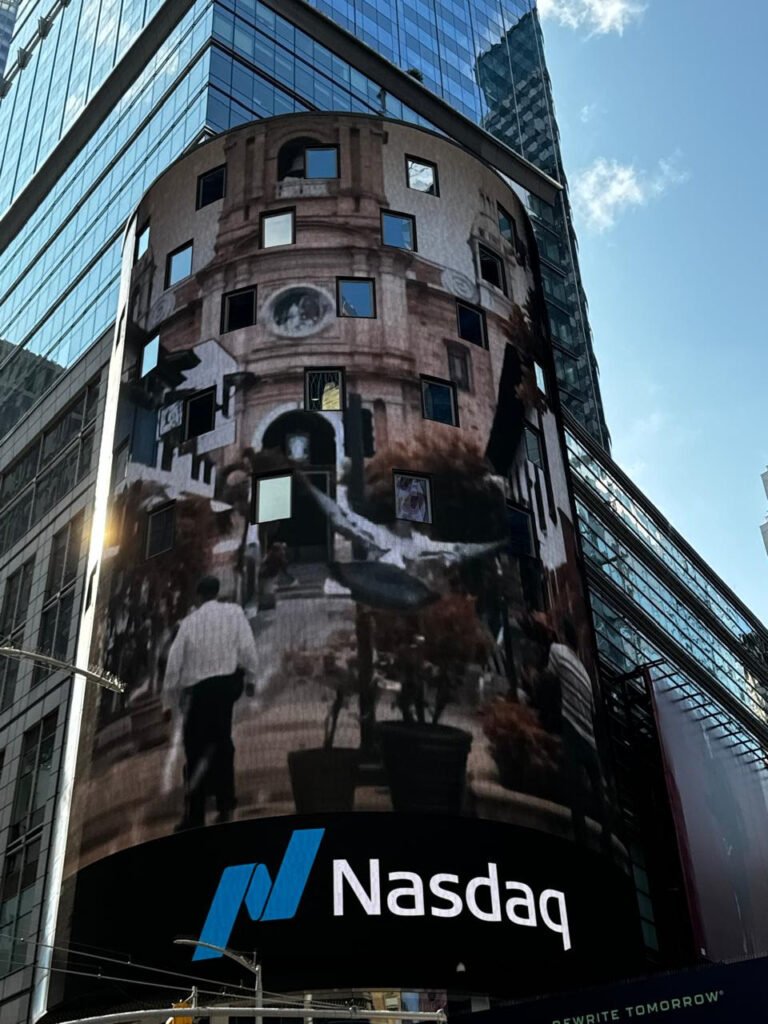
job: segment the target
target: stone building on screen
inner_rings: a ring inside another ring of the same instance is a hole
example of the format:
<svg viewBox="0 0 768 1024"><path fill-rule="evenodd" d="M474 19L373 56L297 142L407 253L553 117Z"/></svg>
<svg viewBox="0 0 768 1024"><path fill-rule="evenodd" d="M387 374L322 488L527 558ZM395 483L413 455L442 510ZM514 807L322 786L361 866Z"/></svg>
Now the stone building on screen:
<svg viewBox="0 0 768 1024"><path fill-rule="evenodd" d="M90 693L94 733L75 809L70 849L82 865L132 843L167 834L181 815L183 778L180 734L162 718L164 665L178 624L190 610L201 574L217 575L223 598L243 605L255 634L261 668L254 700L235 705L237 819L311 810L287 771L296 751L319 748L329 739L367 767L354 780L344 810L398 810L394 783L382 774L381 724L398 719L458 730L463 748L460 785L442 810L529 824L566 836L572 835L571 808L558 765L557 710L543 733L544 777L529 765L512 778L494 721L503 700L535 706L535 678L552 637L572 626L582 661L593 674L593 651L577 555L535 245L521 202L500 176L454 144L430 132L375 117L313 113L248 124L199 147L173 165L148 192L128 228L117 344L124 349L112 448L111 501L91 656L127 681L127 696ZM162 781L150 801L133 782L143 776Z"/></svg>

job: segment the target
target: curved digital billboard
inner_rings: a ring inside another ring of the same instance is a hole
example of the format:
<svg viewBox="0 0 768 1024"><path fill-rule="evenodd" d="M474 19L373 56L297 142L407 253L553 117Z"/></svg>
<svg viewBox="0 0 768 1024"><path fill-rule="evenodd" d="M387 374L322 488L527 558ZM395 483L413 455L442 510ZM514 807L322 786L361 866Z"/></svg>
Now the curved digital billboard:
<svg viewBox="0 0 768 1024"><path fill-rule="evenodd" d="M227 942L251 921L300 945L284 984L300 988L314 973L288 913L305 871L304 915L324 900L321 930L339 928L329 901L340 893L391 939L390 976L421 961L425 983L436 984L441 956L412 958L422 932L435 951L492 923L526 969L514 978L495 954L466 984L479 990L530 988L538 958L550 963L546 987L557 987L595 943L606 951L602 968L628 954L633 919L609 795L599 756L593 640L584 594L535 245L521 202L497 174L443 138L396 122L345 115L298 115L250 125L197 149L164 174L145 197L129 232L116 355L122 362L111 465L102 468L111 496L95 601L92 660L126 681L125 695L90 690L85 695L61 920L79 942L117 941L113 923L98 924L87 903L115 870L135 882L110 898L125 941L161 891L177 909L153 931L166 937L181 928ZM342 943L333 976L333 984L355 984L360 958ZM350 841L367 865L337 868ZM214 908L224 885L230 923Z"/></svg>

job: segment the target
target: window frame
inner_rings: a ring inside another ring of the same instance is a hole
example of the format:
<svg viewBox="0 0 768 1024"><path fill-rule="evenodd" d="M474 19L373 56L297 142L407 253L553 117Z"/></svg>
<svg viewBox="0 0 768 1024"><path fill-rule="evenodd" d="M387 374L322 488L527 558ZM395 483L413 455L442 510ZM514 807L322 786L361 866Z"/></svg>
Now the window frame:
<svg viewBox="0 0 768 1024"><path fill-rule="evenodd" d="M456 325L457 337L462 341L475 347L487 351L489 347L487 324L485 310L481 307L461 299L457 298L455 307L456 311ZM480 344L464 336L461 332L460 307L463 307L479 315L482 340Z"/></svg>
<svg viewBox="0 0 768 1024"><path fill-rule="evenodd" d="M44 743L52 738L51 761L51 771L53 775L56 749L56 737L58 729L58 709L49 712L22 734L22 748L20 755L23 759L25 739L36 730L38 734L34 742L34 767L27 774L33 776L33 781L27 792L26 806L22 814L18 813L17 797L21 794L22 788L19 784L25 776L21 769L17 775L9 822L9 847L26 845L38 833L45 821L45 813L41 820L32 824L29 820L33 810L40 773Z"/></svg>
<svg viewBox="0 0 768 1024"><path fill-rule="evenodd" d="M33 554L6 577L2 603L0 607L0 640L16 647L22 647L28 619L34 571L36 558ZM0 660L0 712L7 710L13 702L20 665L19 659L4 655Z"/></svg>
<svg viewBox="0 0 768 1024"><path fill-rule="evenodd" d="M405 153L405 180L407 188L420 194L433 196L435 198L439 198L441 194L439 184L438 166L436 162L411 154ZM433 172L434 191L422 190L411 185L411 180L409 166L409 160L418 163L423 166L432 168Z"/></svg>
<svg viewBox="0 0 768 1024"><path fill-rule="evenodd" d="M206 388L202 388L189 395L184 398L184 404L182 430L183 442L188 442L212 432L216 429L216 406L217 388L215 384ZM210 429L191 435L189 433L189 410L191 403L211 396L213 399L213 409L212 424Z"/></svg>
<svg viewBox="0 0 768 1024"><path fill-rule="evenodd" d="M323 412L343 412L347 409L346 392L346 368L342 366L310 366L304 368L304 407L305 411ZM314 409L310 407L309 400L309 375L312 373L331 373L332 371L340 374L340 410L330 410Z"/></svg>
<svg viewBox="0 0 768 1024"><path fill-rule="evenodd" d="M340 176L340 148L338 144L326 144L305 146L303 151L304 155L304 180L311 181L330 181L339 180ZM336 170L336 174L332 176L311 176L308 172L308 163L307 154L313 151L334 151L335 155Z"/></svg>
<svg viewBox="0 0 768 1024"><path fill-rule="evenodd" d="M289 468L272 472L259 474L252 477L250 512L250 523L257 525L287 522L291 520L293 514L294 494L294 472ZM259 520L258 516L260 487L263 481L282 478L288 478L290 482L290 509L289 516L284 518Z"/></svg>
<svg viewBox="0 0 768 1024"><path fill-rule="evenodd" d="M156 369L159 364L160 352L160 335L156 334L142 345L141 351L139 357L139 380L143 380ZM145 355L149 347L156 343L157 347L157 351L153 365L148 369L144 369L144 364Z"/></svg>
<svg viewBox="0 0 768 1024"><path fill-rule="evenodd" d="M146 516L145 535L143 548L145 560L158 557L174 549L176 536L176 500L169 500L147 510ZM150 551L151 527L152 519L169 512L171 516L171 537L170 544L160 550Z"/></svg>
<svg viewBox="0 0 768 1024"><path fill-rule="evenodd" d="M203 172L197 176L196 191L196 203L195 210L198 211L226 197L227 189L227 166L226 162ZM204 181L203 180L219 172L223 172L222 194L215 199L208 200L207 202L202 202L202 192Z"/></svg>
<svg viewBox="0 0 768 1024"><path fill-rule="evenodd" d="M37 647L42 653L65 660L71 637L67 639L65 649L61 650L56 646L60 631L62 611L65 602L70 602L68 631L71 635L72 622L77 616L75 601L80 561L83 553L85 514L81 511L71 518L68 523L53 535L48 560L48 568L38 631ZM37 686L51 675L55 670L38 662L33 675L32 686ZM58 578L54 578L55 564L53 553L57 539L66 533ZM44 633L48 632L48 624L53 620L52 641L50 647L43 642ZM76 538L77 546L73 556L73 534Z"/></svg>
<svg viewBox="0 0 768 1024"><path fill-rule="evenodd" d="M471 352L466 344L452 340L446 340L446 349L449 379L456 385L457 389L465 392L469 394L473 393L473 380ZM464 360L464 364L466 369L466 387L451 375L452 371L451 360L453 358L458 357Z"/></svg>
<svg viewBox="0 0 768 1024"><path fill-rule="evenodd" d="M433 475L429 473L403 469L393 468L392 473L392 480L395 520L401 522L422 523L426 525L432 525L434 521L433 508ZM427 505L427 518L423 520L419 520L406 517L397 516L397 477L407 477L426 481L427 485L426 491Z"/></svg>
<svg viewBox="0 0 768 1024"><path fill-rule="evenodd" d="M545 471L546 467L546 461L544 453L543 431L526 421L524 425L523 435L525 444L525 454L526 460L540 470ZM539 462L530 457L528 438L533 437L537 443Z"/></svg>
<svg viewBox="0 0 768 1024"><path fill-rule="evenodd" d="M165 278L165 282L164 291L175 286L193 275L194 245L194 239L190 239L166 255ZM190 272L172 282L170 281L172 259L188 249L190 250Z"/></svg>
<svg viewBox="0 0 768 1024"><path fill-rule="evenodd" d="M137 229L135 237L134 260L135 265L149 249L150 239L150 221L148 218L143 224L141 228ZM147 239L145 248L139 253L139 248L141 241L146 234Z"/></svg>
<svg viewBox="0 0 768 1024"><path fill-rule="evenodd" d="M259 218L259 248L266 250L285 248L287 246L296 244L296 207L292 206L261 212ZM265 243L265 222L271 218L274 218L290 214L291 220L291 238L290 242L267 246Z"/></svg>
<svg viewBox="0 0 768 1024"><path fill-rule="evenodd" d="M516 223L514 218L509 212L501 203L497 201L497 220L500 237L511 246L516 254L518 249L519 237ZM511 224L512 238L507 238L501 227L501 222L502 216Z"/></svg>
<svg viewBox="0 0 768 1024"><path fill-rule="evenodd" d="M502 292L506 297L508 294L508 288L506 272L503 257L484 242L477 242L478 275L479 279L494 288ZM485 277L482 272L482 266L483 252L495 260L499 268L501 285L499 285Z"/></svg>
<svg viewBox="0 0 768 1024"><path fill-rule="evenodd" d="M460 427L458 396L456 383L452 381L428 375L421 374L420 377L420 387L422 418L431 422L435 422L447 426ZM434 384L443 386L449 389L452 397L452 406L454 419L452 423L445 423L445 421L435 419L426 413L426 396L425 385Z"/></svg>
<svg viewBox="0 0 768 1024"><path fill-rule="evenodd" d="M256 325L258 317L258 289L256 284L223 293L221 297L220 326L220 334L230 333L236 330L242 330ZM251 291L253 295L253 318L251 322L237 327L229 327L228 305L231 298Z"/></svg>
<svg viewBox="0 0 768 1024"><path fill-rule="evenodd" d="M336 276L336 317L343 319L378 319L378 308L376 294L376 278L372 277L362 277ZM371 284L372 306L373 312L369 315L360 315L354 316L342 313L341 288L342 284L347 281L359 283L367 282Z"/></svg>
<svg viewBox="0 0 768 1024"><path fill-rule="evenodd" d="M418 252L416 217L411 214L386 208L381 208L380 225L381 243L383 247L387 247L409 252ZM393 245L385 241L384 232L384 221L386 216L398 217L410 221L413 245L410 247Z"/></svg>
<svg viewBox="0 0 768 1024"><path fill-rule="evenodd" d="M88 445L94 441L102 384L100 374L88 382L73 401L45 427L34 442L21 452L0 475L0 555L4 554L19 542L36 523L46 515L91 472L94 450L91 446L87 464ZM61 463L74 456L75 469L62 477L65 485L54 501L40 513L38 503L43 486ZM78 406L82 408L82 421L78 429L46 455L45 442ZM14 474L26 465L19 479L14 479ZM9 480L13 491L6 485Z"/></svg>

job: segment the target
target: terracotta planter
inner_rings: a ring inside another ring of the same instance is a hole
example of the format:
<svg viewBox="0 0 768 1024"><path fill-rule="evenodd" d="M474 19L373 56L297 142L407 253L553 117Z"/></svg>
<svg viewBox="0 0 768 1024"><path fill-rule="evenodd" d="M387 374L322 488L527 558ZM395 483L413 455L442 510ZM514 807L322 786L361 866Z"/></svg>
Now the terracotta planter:
<svg viewBox="0 0 768 1024"><path fill-rule="evenodd" d="M466 779L466 764L472 741L472 735L461 729L450 726L400 722L382 722L378 727L382 756L388 779L394 811L408 812L458 814L462 811Z"/></svg>

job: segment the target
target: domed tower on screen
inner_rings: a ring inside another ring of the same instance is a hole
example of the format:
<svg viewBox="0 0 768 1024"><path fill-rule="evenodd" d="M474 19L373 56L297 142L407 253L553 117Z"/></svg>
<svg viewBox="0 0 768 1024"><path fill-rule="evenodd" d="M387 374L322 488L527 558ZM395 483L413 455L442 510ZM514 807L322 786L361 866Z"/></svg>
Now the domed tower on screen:
<svg viewBox="0 0 768 1024"><path fill-rule="evenodd" d="M523 205L504 177L448 139L405 123L357 114L295 114L248 124L195 148L165 171L145 195L128 227L108 406L114 413L102 447L99 487L105 526L91 540L88 610L92 660L127 682L126 694L86 691L60 922L61 946L123 948L134 933L147 961L220 979L231 967L216 948L258 949L269 988L290 991L455 992L524 996L628 971L635 951L633 893L623 870L596 725L595 664L536 247ZM206 945L173 946L180 934Z"/></svg>

